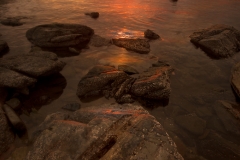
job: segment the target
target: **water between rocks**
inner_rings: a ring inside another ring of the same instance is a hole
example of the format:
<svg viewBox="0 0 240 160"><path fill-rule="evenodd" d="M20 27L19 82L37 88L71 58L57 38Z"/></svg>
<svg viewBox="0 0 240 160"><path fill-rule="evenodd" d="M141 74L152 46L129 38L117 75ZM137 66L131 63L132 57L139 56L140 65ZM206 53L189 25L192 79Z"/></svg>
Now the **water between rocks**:
<svg viewBox="0 0 240 160"><path fill-rule="evenodd" d="M23 26L13 27L0 25L1 38L8 43L10 50L5 56L28 53L32 45L26 39L25 34L28 29L37 25L55 22L64 23L77 23L86 25L94 29L95 33L106 38L118 38L122 37L131 38L142 38L145 30L150 29L161 36L161 40L155 40L150 42L151 50L149 54L139 54L114 46L84 49L78 56L66 57L59 58L67 64L61 72L60 80L59 84L66 81L67 83L61 90L50 83L44 88L40 88L42 91L42 99L44 100L44 94L51 92L55 95L54 99L51 103L39 107L31 104L33 108L37 108L37 110L28 114L22 114L21 117L26 124L30 136L32 130L42 122L47 115L58 111L62 111L61 107L70 102L80 102L83 108L93 105L99 105L105 103L112 103L115 101L102 98L89 102L81 102L76 95L77 84L90 68L97 64L108 64L116 66L122 64L126 64L134 67L140 72L145 70L158 60L166 61L175 69L174 73L171 77L171 86L172 90L168 105L164 107L160 107L153 109L148 109L164 127L177 145L179 151L185 159L240 159L240 153L239 149L240 143L240 137L238 133L232 133L230 128L240 131L240 128L231 123L225 124L224 114L222 117L216 108L216 101L221 100L229 101L239 103L233 92L230 83L231 69L233 65L240 61L240 53L228 59L215 60L210 58L202 51L194 47L190 42L189 35L198 29L207 28L214 24L224 24L233 26L240 31L240 0L223 0L213 1L203 0L199 1L187 0L172 1L168 0L106 0L102 1L90 0L1 0L0 5L0 18L19 16L25 17ZM206 122L203 135L195 135L194 130L199 130L197 122L190 128L185 127L180 123L188 123L188 120L184 120L183 115L192 116L195 121L202 120ZM98 19L93 19L83 13L92 11L96 11L101 14ZM16 143L16 147L21 146L21 143Z"/></svg>

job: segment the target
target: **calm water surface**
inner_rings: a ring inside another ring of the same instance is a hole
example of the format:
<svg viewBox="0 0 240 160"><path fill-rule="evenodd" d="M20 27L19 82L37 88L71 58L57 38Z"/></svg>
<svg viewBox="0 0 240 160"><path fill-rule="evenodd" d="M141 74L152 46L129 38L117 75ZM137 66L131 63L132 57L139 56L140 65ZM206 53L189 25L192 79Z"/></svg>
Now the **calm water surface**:
<svg viewBox="0 0 240 160"><path fill-rule="evenodd" d="M46 115L59 111L64 104L71 102L80 102L83 107L105 103L111 103L115 101L102 98L88 103L81 102L75 94L77 85L82 76L93 66L97 64L108 64L116 66L120 64L125 64L133 66L139 71L143 71L159 59L168 62L175 69L174 73L171 77L171 84L172 92L170 97L169 104L165 107L160 107L149 111L165 128L176 143L179 151L183 155L185 159L240 159L240 139L239 135L227 131L220 120L217 116L213 107L217 100L223 100L237 102L230 85L230 81L231 69L233 65L240 61L240 53L231 58L219 60L212 59L200 50L195 48L189 41L189 35L198 29L206 28L214 24L225 24L233 26L240 31L240 0L218 0L214 1L204 0L181 0L174 2L167 0L106 0L102 1L96 0L0 0L0 18L16 16L23 16L27 17L24 25L16 27L12 27L0 25L1 39L5 40L9 44L10 50L6 56L20 54L28 52L32 46L26 39L25 34L28 29L37 25L54 22L65 23L77 23L86 25L94 29L96 34L108 38L130 37L135 38L143 38L143 30L150 29L161 35L162 40L150 41L151 51L148 55L141 55L133 52L129 52L124 49L113 46L98 48L90 47L90 49L83 50L79 56L59 58L67 64L61 73L62 75L61 82L66 81L67 83L63 90L54 89L50 83L45 89L48 91L58 93L53 102L38 109L37 113L33 112L28 115L24 114L21 117L28 127L30 136L35 127L43 121ZM204 135L199 137L193 135L176 124L174 120L178 115L194 114L206 121L207 126ZM96 20L84 15L84 12L98 11L101 16ZM21 144L16 144L16 148Z"/></svg>

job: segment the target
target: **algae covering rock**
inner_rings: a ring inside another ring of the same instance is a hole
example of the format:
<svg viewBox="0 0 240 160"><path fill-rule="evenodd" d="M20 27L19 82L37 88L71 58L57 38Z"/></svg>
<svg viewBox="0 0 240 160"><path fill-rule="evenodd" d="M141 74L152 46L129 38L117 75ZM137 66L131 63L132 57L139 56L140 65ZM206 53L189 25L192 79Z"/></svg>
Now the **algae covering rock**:
<svg viewBox="0 0 240 160"><path fill-rule="evenodd" d="M240 48L240 32L233 27L232 26L224 25L214 25L206 29L203 29L193 33L194 34L190 35L191 41L193 43L197 46L198 46L210 56L210 57L219 59L220 58L226 58L231 56L239 52Z"/></svg>
<svg viewBox="0 0 240 160"><path fill-rule="evenodd" d="M130 50L138 53L145 54L146 54L150 52L150 46L149 42L145 39L130 39L124 38L121 38L117 39L112 39L113 44L120 47L127 48L125 49Z"/></svg>
<svg viewBox="0 0 240 160"><path fill-rule="evenodd" d="M26 32L26 35L27 39L35 45L41 47L52 48L56 48L61 47L59 48L77 46L82 46L82 44L88 43L90 39L94 32L91 28L84 25L76 24L66 24L55 23L51 24L46 24L37 26L30 29Z"/></svg>
<svg viewBox="0 0 240 160"><path fill-rule="evenodd" d="M151 160L155 159L170 160L168 159L177 160L183 160L182 156L177 152L176 146L159 122L140 106L132 105L119 105L115 104L111 105L106 104L104 105L91 107L82 109L70 114L62 113L57 113L47 116L44 122L39 127L35 135L36 139L31 150L29 152L26 159L29 160L39 160L46 159L50 160L59 159L69 160L82 159L90 160L101 159L105 160L122 159L138 159Z"/></svg>

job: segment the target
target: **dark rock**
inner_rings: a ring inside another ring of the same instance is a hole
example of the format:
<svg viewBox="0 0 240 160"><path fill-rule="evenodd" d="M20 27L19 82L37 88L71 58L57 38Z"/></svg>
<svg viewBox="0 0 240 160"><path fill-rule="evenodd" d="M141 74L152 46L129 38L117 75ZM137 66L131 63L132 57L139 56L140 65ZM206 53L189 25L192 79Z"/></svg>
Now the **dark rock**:
<svg viewBox="0 0 240 160"><path fill-rule="evenodd" d="M232 70L231 83L232 86L237 95L240 97L240 62L238 63L234 66Z"/></svg>
<svg viewBox="0 0 240 160"><path fill-rule="evenodd" d="M130 66L126 65L119 65L118 68L119 71L123 71L128 74L130 75L134 74L138 74L139 72L137 70Z"/></svg>
<svg viewBox="0 0 240 160"><path fill-rule="evenodd" d="M5 102L5 103L13 109L16 110L20 108L21 104L20 100L16 98L13 98L9 100Z"/></svg>
<svg viewBox="0 0 240 160"><path fill-rule="evenodd" d="M65 65L65 63L60 61L57 61L55 56L53 56L54 53L49 54L49 52L43 53L45 52L36 52L38 53L31 52L30 54L15 56L8 57L0 59L0 67L2 67L13 70L20 73L27 75L27 76L36 77L48 76L52 74L57 73L62 70Z"/></svg>
<svg viewBox="0 0 240 160"><path fill-rule="evenodd" d="M134 51L138 53L145 54L149 53L150 51L150 46L147 40L145 39L132 39L120 38L118 39L112 39L112 43L117 46L125 48L128 50Z"/></svg>
<svg viewBox="0 0 240 160"><path fill-rule="evenodd" d="M8 123L8 121L4 111L3 111L2 107L7 96L7 91L5 89L1 88L0 89L0 96L1 94L0 99L0 127L1 125L0 130L0 155L6 151L9 147L10 144L13 143L14 139L15 136Z"/></svg>
<svg viewBox="0 0 240 160"><path fill-rule="evenodd" d="M29 77L14 71L4 68L0 67L0 87L18 88L23 88L34 85L37 81L36 79L32 78Z"/></svg>
<svg viewBox="0 0 240 160"><path fill-rule="evenodd" d="M131 103L135 102L135 101L130 94L125 94L118 99L117 100L118 103L120 104L127 103Z"/></svg>
<svg viewBox="0 0 240 160"><path fill-rule="evenodd" d="M233 27L225 25L214 25L209 28L205 29L195 32L191 35L190 34L191 42L193 43L197 46L198 46L203 50L211 57L219 59L220 58L225 58L233 55L239 51L240 49L240 32Z"/></svg>
<svg viewBox="0 0 240 160"><path fill-rule="evenodd" d="M206 122L202 119L198 117L194 114L190 114L186 115L182 115L175 117L175 123L176 123L180 126L192 133L199 136L203 134L206 127Z"/></svg>
<svg viewBox="0 0 240 160"><path fill-rule="evenodd" d="M8 26L14 26L12 27L16 26L20 26L24 24L24 22L22 22L22 19L27 19L27 17L19 16L15 17L9 17L1 20L1 24Z"/></svg>
<svg viewBox="0 0 240 160"><path fill-rule="evenodd" d="M18 115L15 112L12 108L7 105L4 105L3 108L5 112L8 119L12 125L16 133L20 136L24 135L27 130L25 125Z"/></svg>
<svg viewBox="0 0 240 160"><path fill-rule="evenodd" d="M70 103L68 104L67 104L61 108L64 109L71 111L75 111L79 109L80 109L81 105L78 103Z"/></svg>
<svg viewBox="0 0 240 160"><path fill-rule="evenodd" d="M128 105L103 105L101 106L97 106L81 109L71 114L58 113L47 116L45 120L38 128L35 135L36 139L31 150L29 152L26 158L28 160L37 159L35 160L46 159L50 160L59 159L66 159L70 160L77 159L107 159L111 160L116 159L161 159L165 160L169 159L176 160L184 160L178 152L175 144L168 135L160 123L140 106Z"/></svg>
<svg viewBox="0 0 240 160"><path fill-rule="evenodd" d="M152 67L164 67L171 66L167 63L162 61L159 61L157 62L153 64L152 63Z"/></svg>
<svg viewBox="0 0 240 160"><path fill-rule="evenodd" d="M170 90L169 74L172 70L172 68L168 66L164 67L154 67L150 68L146 71L143 73L139 74L139 78L134 82L131 88L131 92L129 92L135 96L147 98L152 99L168 99L170 95L171 89Z"/></svg>
<svg viewBox="0 0 240 160"><path fill-rule="evenodd" d="M98 18L99 16L99 12L92 12L90 13L85 13L85 15L88 15L92 17L93 18Z"/></svg>
<svg viewBox="0 0 240 160"><path fill-rule="evenodd" d="M4 41L2 40L0 40L0 56L5 53L9 50L8 44Z"/></svg>
<svg viewBox="0 0 240 160"><path fill-rule="evenodd" d="M89 43L91 45L95 47L110 46L111 44L111 40L110 39L106 39L98 35L93 35Z"/></svg>
<svg viewBox="0 0 240 160"><path fill-rule="evenodd" d="M50 24L40 25L30 29L27 31L26 36L30 42L31 42L35 45L41 47L53 48L58 47L62 48L63 47L81 46L84 44L89 42L91 37L94 33L93 29L90 28L86 26L78 24L66 24L52 23L54 24Z"/></svg>
<svg viewBox="0 0 240 160"><path fill-rule="evenodd" d="M149 39L156 40L154 39L158 39L161 37L159 35L155 33L151 30L147 29L144 33L144 37L145 37Z"/></svg>

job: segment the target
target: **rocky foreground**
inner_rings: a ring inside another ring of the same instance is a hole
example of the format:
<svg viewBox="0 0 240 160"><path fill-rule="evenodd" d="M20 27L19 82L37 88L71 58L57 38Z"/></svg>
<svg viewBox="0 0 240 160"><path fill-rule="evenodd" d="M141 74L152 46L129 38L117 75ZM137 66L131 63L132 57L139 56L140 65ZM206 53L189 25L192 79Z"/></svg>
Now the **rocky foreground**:
<svg viewBox="0 0 240 160"><path fill-rule="evenodd" d="M116 160L137 159L151 160L160 159L183 160L182 156L177 151L175 143L171 139L165 131L159 122L157 122L153 116L149 115L147 111L140 106L132 105L123 105L113 104L111 105L107 105L97 106L81 109L73 113L68 114L60 113L56 113L48 116L35 133L36 139L31 150L29 152L27 156L27 160L40 160L44 159L53 160L57 159L60 160L73 160L77 159L86 160L104 159L109 160L118 159Z"/></svg>

